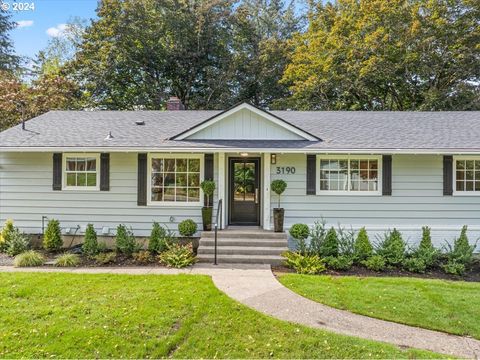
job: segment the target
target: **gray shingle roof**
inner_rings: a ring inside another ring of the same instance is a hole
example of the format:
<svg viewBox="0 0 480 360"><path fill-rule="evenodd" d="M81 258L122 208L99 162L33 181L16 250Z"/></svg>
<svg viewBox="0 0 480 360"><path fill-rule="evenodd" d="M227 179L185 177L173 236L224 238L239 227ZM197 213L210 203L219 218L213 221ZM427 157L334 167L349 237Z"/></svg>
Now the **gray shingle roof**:
<svg viewBox="0 0 480 360"><path fill-rule="evenodd" d="M269 141L251 140L225 141L213 140L177 141L168 139L219 113L219 111L52 111L26 122L26 131L22 131L20 125L0 133L0 148L18 147L51 148L55 147L110 148L159 148L265 148L318 150L380 150L384 149L415 150L440 149L472 152L480 151L480 112L366 112L324 111L303 112L293 111L272 111L271 113L308 132L322 139L324 141ZM104 140L110 130L114 138L110 140ZM143 120L146 124L142 126L134 124L138 120Z"/></svg>

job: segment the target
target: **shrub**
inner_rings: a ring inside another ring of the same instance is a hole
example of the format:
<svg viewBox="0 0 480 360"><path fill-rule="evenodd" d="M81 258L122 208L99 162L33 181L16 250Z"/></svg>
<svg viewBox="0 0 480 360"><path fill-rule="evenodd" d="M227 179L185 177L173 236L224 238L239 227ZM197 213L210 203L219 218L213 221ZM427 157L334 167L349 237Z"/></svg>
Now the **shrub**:
<svg viewBox="0 0 480 360"><path fill-rule="evenodd" d="M151 252L142 250L133 254L133 258L135 262L142 264L147 264L151 262L152 260Z"/></svg>
<svg viewBox="0 0 480 360"><path fill-rule="evenodd" d="M406 244L402 237L401 233L396 229L394 227L393 231L386 232L384 236L383 241L381 241L377 250L378 254L383 256L387 264L387 265L398 266L402 264L405 256Z"/></svg>
<svg viewBox="0 0 480 360"><path fill-rule="evenodd" d="M44 264L45 260L43 256L39 253L35 251L31 250L27 251L20 254L15 257L14 262L15 267L31 267L40 266Z"/></svg>
<svg viewBox="0 0 480 360"><path fill-rule="evenodd" d="M95 262L98 264L102 265L106 265L112 263L114 263L116 259L116 253L114 252L106 252L104 253L100 253L95 256L94 257Z"/></svg>
<svg viewBox="0 0 480 360"><path fill-rule="evenodd" d="M45 250L50 251L58 251L63 247L63 243L59 221L54 219L50 219L48 223L47 228L44 235L43 242L43 246Z"/></svg>
<svg viewBox="0 0 480 360"><path fill-rule="evenodd" d="M82 246L82 250L85 255L90 256L90 257L95 255L99 253L99 248L97 238L97 234L92 224L88 224L86 229L85 234L84 242Z"/></svg>
<svg viewBox="0 0 480 360"><path fill-rule="evenodd" d="M129 230L125 225L121 224L117 227L116 240L116 247L117 251L128 256L130 256L141 248L141 245L137 243L131 228Z"/></svg>
<svg viewBox="0 0 480 360"><path fill-rule="evenodd" d="M447 274L455 275L459 276L463 276L466 272L466 268L465 264L457 262L454 260L450 260L446 263L442 267Z"/></svg>
<svg viewBox="0 0 480 360"><path fill-rule="evenodd" d="M424 263L426 268L430 268L434 266L437 261L439 256L439 252L432 244L430 233L430 228L426 226L422 228L422 238L418 248L414 251L413 256L414 258L421 259Z"/></svg>
<svg viewBox="0 0 480 360"><path fill-rule="evenodd" d="M354 256L356 260L360 262L372 256L373 252L373 247L370 241L365 227L362 227L359 232L355 241L354 248Z"/></svg>
<svg viewBox="0 0 480 360"><path fill-rule="evenodd" d="M9 233L8 237L8 241L6 244L5 252L10 256L15 256L26 251L29 246L29 242L25 235L20 232L18 228L15 227L14 230Z"/></svg>
<svg viewBox="0 0 480 360"><path fill-rule="evenodd" d="M325 265L321 259L316 255L303 255L299 253L295 252L286 252L281 255L285 258L285 264L289 267L294 269L297 273L302 274L317 274L325 271L326 269Z"/></svg>
<svg viewBox="0 0 480 360"><path fill-rule="evenodd" d="M197 224L191 219L187 219L182 221L178 224L178 228L180 235L187 237L193 236L197 231Z"/></svg>
<svg viewBox="0 0 480 360"><path fill-rule="evenodd" d="M412 258L405 259L403 264L405 269L408 271L416 273L423 273L425 272L427 267L424 260L422 258L416 257L410 257Z"/></svg>
<svg viewBox="0 0 480 360"><path fill-rule="evenodd" d="M353 263L353 259L348 256L343 255L336 257L332 257L332 256L324 258L327 268L335 270L341 270L345 271L350 269L352 267Z"/></svg>
<svg viewBox="0 0 480 360"><path fill-rule="evenodd" d="M424 226L423 228L422 226L422 238L419 245L419 249L431 249L433 246L431 239L431 236L430 229L428 226Z"/></svg>
<svg viewBox="0 0 480 360"><path fill-rule="evenodd" d="M310 242L307 251L310 254L315 254L319 256L321 255L321 246L325 240L327 232L326 226L326 222L322 217L323 220L314 222L314 226L312 228L310 232Z"/></svg>
<svg viewBox="0 0 480 360"><path fill-rule="evenodd" d="M10 240L11 236L15 229L14 225L13 220L9 219L8 221L7 219L0 233L0 252L2 252L6 251L6 249Z"/></svg>
<svg viewBox="0 0 480 360"><path fill-rule="evenodd" d="M191 244L185 245L174 244L169 246L167 250L159 255L158 258L161 263L169 267L180 268L186 267L195 264L196 259L193 253L192 246Z"/></svg>
<svg viewBox="0 0 480 360"><path fill-rule="evenodd" d="M299 223L292 225L292 226L289 231L289 232L293 239L302 240L307 239L309 235L309 228L306 224Z"/></svg>
<svg viewBox="0 0 480 360"><path fill-rule="evenodd" d="M55 261L54 265L58 267L74 267L78 266L80 262L80 257L76 254L67 253L60 255Z"/></svg>
<svg viewBox="0 0 480 360"><path fill-rule="evenodd" d="M168 245L171 243L173 236L171 233L161 226L158 222L154 222L149 240L148 249L151 253L160 253L166 250Z"/></svg>
<svg viewBox="0 0 480 360"><path fill-rule="evenodd" d="M286 189L287 188L287 184L284 180L278 179L271 182L271 189L274 193L278 195L278 208L280 208L280 202L281 196Z"/></svg>
<svg viewBox="0 0 480 360"><path fill-rule="evenodd" d="M346 256L350 258L352 257L354 253L355 237L355 233L352 228L348 231L347 231L342 227L339 224L337 232L338 236L337 235L338 241L338 248L339 254Z"/></svg>
<svg viewBox="0 0 480 360"><path fill-rule="evenodd" d="M378 255L374 255L361 262L367 269L375 271L382 271L384 270L386 266L386 262L384 258L382 256Z"/></svg>
<svg viewBox="0 0 480 360"><path fill-rule="evenodd" d="M320 246L320 255L324 257L333 256L338 256L339 250L339 246L337 234L334 228L332 227L327 233L323 242Z"/></svg>
<svg viewBox="0 0 480 360"><path fill-rule="evenodd" d="M449 249L447 253L447 257L450 263L454 263L463 264L466 270L470 267L473 261L473 252L477 245L470 245L468 239L466 232L467 232L467 227L466 225L462 227L461 233L459 238L455 239L453 247L448 243ZM453 267L454 265L450 265Z"/></svg>

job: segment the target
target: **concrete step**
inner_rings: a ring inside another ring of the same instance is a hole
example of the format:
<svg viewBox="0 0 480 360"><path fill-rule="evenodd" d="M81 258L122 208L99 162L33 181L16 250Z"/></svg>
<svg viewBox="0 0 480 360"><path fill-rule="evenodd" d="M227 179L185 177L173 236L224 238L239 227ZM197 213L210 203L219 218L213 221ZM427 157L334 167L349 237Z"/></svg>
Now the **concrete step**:
<svg viewBox="0 0 480 360"><path fill-rule="evenodd" d="M288 244L286 239L255 239L233 238L218 238L217 243L217 247L230 246L234 246L257 247L286 247ZM199 242L199 247L208 246L214 246L215 241L214 238L201 238Z"/></svg>
<svg viewBox="0 0 480 360"><path fill-rule="evenodd" d="M220 264L236 263L237 264L241 263L250 264L260 264L281 265L284 259L280 256L272 255L228 255L222 254L217 256L217 262ZM200 262L214 263L214 254L202 254L197 256L197 260Z"/></svg>
<svg viewBox="0 0 480 360"><path fill-rule="evenodd" d="M289 249L286 247L260 247L256 246L252 247L238 246L217 246L217 254L243 255L279 255ZM211 246L202 246L198 248L197 254L214 254L215 247Z"/></svg>
<svg viewBox="0 0 480 360"><path fill-rule="evenodd" d="M259 230L219 230L218 233L218 238L232 238L255 239L287 239L287 234L283 232L284 233L276 233L271 231ZM215 232L213 231L207 232L209 231L204 231L201 235L202 238L215 238Z"/></svg>

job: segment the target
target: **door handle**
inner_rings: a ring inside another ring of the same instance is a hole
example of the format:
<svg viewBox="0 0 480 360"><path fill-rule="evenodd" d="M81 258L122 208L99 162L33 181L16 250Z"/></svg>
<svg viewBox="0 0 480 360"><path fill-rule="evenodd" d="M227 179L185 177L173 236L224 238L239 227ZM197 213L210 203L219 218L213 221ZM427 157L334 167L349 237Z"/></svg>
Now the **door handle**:
<svg viewBox="0 0 480 360"><path fill-rule="evenodd" d="M258 188L255 188L255 204L258 204Z"/></svg>

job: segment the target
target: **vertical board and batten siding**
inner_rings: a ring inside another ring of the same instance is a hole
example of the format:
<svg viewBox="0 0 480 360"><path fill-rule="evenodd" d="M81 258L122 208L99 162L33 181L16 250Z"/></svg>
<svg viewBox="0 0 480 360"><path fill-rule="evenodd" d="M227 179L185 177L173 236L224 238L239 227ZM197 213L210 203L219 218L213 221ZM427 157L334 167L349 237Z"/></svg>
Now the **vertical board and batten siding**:
<svg viewBox="0 0 480 360"><path fill-rule="evenodd" d="M282 127L247 109L243 109L228 116L188 137L188 139L212 139L231 140L235 139L242 140L248 139L249 140L259 139L266 140L305 140L301 137Z"/></svg>
<svg viewBox="0 0 480 360"><path fill-rule="evenodd" d="M285 226L287 230L293 223L304 223L311 225L323 217L330 226L335 226L339 223L346 228L360 229L364 225L369 232L371 239L375 241L375 234L382 234L385 230L396 227L404 233L405 239L412 243L419 241L421 236L421 227L428 224L432 229L432 237L437 246L443 245L445 240L452 241L459 234L461 226L465 224L469 225L469 234L472 244L480 235L480 196L443 196L443 157L438 155L392 155L392 196L318 195L306 195L306 175L307 157L302 154L277 154L277 165L272 165L271 180L282 178L288 183L288 188L282 196L282 205L285 209ZM296 170L295 174L285 175L276 175L276 166L294 166ZM272 205L277 202L276 194L272 194Z"/></svg>
<svg viewBox="0 0 480 360"><path fill-rule="evenodd" d="M178 223L185 219L190 218L196 221L201 231L201 206L137 206L137 153L110 153L110 182L109 191L53 191L52 186L53 168L52 153L0 153L0 223L11 218L22 231L29 233L41 233L41 221L42 215L59 220L62 228L74 228L78 225L84 226L88 223L93 223L97 231L104 227L109 227L113 235L118 224L123 223L133 228L135 235L142 236L149 235L153 220L166 224L171 230L177 230ZM216 164L218 156L214 157L214 177L216 182L218 177ZM175 221L169 220L172 215ZM217 193L214 197L216 204Z"/></svg>

